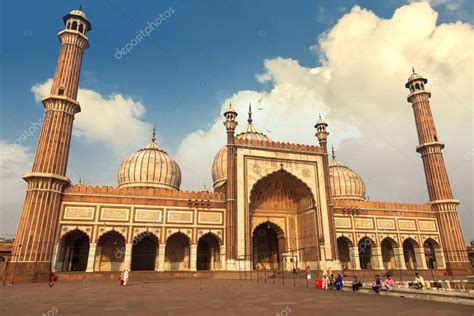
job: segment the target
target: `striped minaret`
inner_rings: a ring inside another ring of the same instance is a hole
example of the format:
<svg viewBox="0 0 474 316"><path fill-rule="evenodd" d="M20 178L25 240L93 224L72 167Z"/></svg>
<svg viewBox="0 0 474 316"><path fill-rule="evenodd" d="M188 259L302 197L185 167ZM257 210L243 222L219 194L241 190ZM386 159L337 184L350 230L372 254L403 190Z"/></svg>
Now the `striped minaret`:
<svg viewBox="0 0 474 316"><path fill-rule="evenodd" d="M91 24L82 10L73 10L63 18L65 27L58 35L61 44L61 48L50 94L42 100L45 110L44 119L33 165L32 171L24 176L27 186L27 191L14 245L11 264L8 270L13 269L16 274L31 275L34 280L50 271L55 230L58 219L63 188L69 183L66 173L74 115L81 111L80 104L76 101L83 53L90 46L86 33L91 30Z"/></svg>
<svg viewBox="0 0 474 316"><path fill-rule="evenodd" d="M457 210L457 206L460 202L454 198L443 157L442 151L444 147L444 143L439 140L430 107L429 100L432 93L424 88L428 80L416 73L413 68L413 72L410 76L405 86L411 91L407 99L412 104L419 141L416 151L421 154L423 162L427 186L431 205L437 215L442 244L444 248L446 261L448 269L457 274L463 274L470 270L470 266L463 234Z"/></svg>

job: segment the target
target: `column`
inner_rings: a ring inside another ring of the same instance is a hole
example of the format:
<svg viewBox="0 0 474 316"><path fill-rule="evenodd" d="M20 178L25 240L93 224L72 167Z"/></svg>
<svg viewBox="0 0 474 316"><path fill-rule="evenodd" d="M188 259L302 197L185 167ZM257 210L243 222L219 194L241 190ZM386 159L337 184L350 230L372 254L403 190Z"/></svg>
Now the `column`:
<svg viewBox="0 0 474 316"><path fill-rule="evenodd" d="M445 251L441 248L435 250L436 263L437 269L446 269L446 262L444 252Z"/></svg>
<svg viewBox="0 0 474 316"><path fill-rule="evenodd" d="M88 258L86 272L94 272L95 259L97 247L97 245L96 243L92 243L89 245L89 249Z"/></svg>
<svg viewBox="0 0 474 316"><path fill-rule="evenodd" d="M383 259L381 251L381 247L373 247L372 250L373 251L371 261L374 266L373 265L373 269L385 270L384 268Z"/></svg>
<svg viewBox="0 0 474 316"><path fill-rule="evenodd" d="M155 264L154 271L159 271L159 248L160 250L159 243L157 246L155 260Z"/></svg>
<svg viewBox="0 0 474 316"><path fill-rule="evenodd" d="M197 245L194 244L190 246L190 271L196 271L197 251Z"/></svg>
<svg viewBox="0 0 474 316"><path fill-rule="evenodd" d="M161 244L159 245L158 254L158 261L157 268L154 270L159 271L164 271L165 254L166 244Z"/></svg>
<svg viewBox="0 0 474 316"><path fill-rule="evenodd" d="M319 249L320 249L321 262L320 263L321 269L323 274L328 273L327 269L326 258L326 250L324 245L320 245Z"/></svg>
<svg viewBox="0 0 474 316"><path fill-rule="evenodd" d="M58 264L57 260L58 254L60 243L56 243L54 246L52 257L51 267L53 272L56 272L58 267L57 266Z"/></svg>
<svg viewBox="0 0 474 316"><path fill-rule="evenodd" d="M419 270L421 269L426 270L428 269L425 257L424 248L415 248L414 251L415 251L416 263L417 269Z"/></svg>
<svg viewBox="0 0 474 316"><path fill-rule="evenodd" d="M393 251L394 251L394 255L396 259L397 267L397 269L404 270L406 270L406 266L403 252L403 248L394 248Z"/></svg>
<svg viewBox="0 0 474 316"><path fill-rule="evenodd" d="M122 268L126 269L125 268L130 270L131 268L131 260L132 250L133 244L129 243L128 242L125 246L125 250L124 267Z"/></svg>
<svg viewBox="0 0 474 316"><path fill-rule="evenodd" d="M355 270L361 270L360 263L359 252L359 248L357 247L350 247L349 250L350 250L350 254L351 262L353 266L351 267Z"/></svg>
<svg viewBox="0 0 474 316"><path fill-rule="evenodd" d="M222 244L220 247L220 270L225 270L227 269L226 265L227 261L226 260L226 249L225 244Z"/></svg>

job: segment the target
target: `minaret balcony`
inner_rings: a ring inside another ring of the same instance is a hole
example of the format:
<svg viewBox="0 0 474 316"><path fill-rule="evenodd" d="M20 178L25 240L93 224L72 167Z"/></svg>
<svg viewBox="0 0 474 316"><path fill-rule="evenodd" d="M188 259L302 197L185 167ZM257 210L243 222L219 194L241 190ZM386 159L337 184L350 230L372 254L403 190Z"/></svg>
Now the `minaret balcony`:
<svg viewBox="0 0 474 316"><path fill-rule="evenodd" d="M443 142L437 141L435 142L430 142L419 145L416 147L416 151L421 154L422 154L422 156L435 153L441 153L441 150L444 149L445 145Z"/></svg>

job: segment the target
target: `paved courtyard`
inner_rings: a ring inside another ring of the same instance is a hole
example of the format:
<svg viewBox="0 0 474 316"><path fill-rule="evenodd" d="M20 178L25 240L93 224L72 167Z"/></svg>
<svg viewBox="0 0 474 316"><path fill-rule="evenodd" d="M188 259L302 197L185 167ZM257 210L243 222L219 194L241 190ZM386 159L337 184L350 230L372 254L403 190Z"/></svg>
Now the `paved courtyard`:
<svg viewBox="0 0 474 316"><path fill-rule="evenodd" d="M96 282L69 282L57 283L52 289L46 284L17 284L10 286L0 287L0 315L156 315L280 315L284 316L303 315L474 315L474 307L454 304L425 301L391 296L379 296L359 293L327 291L306 288L302 280L295 288L292 282L287 282L284 286L280 283L248 281L230 280L176 279L145 282L132 282L126 287L120 287L117 282L106 281Z"/></svg>

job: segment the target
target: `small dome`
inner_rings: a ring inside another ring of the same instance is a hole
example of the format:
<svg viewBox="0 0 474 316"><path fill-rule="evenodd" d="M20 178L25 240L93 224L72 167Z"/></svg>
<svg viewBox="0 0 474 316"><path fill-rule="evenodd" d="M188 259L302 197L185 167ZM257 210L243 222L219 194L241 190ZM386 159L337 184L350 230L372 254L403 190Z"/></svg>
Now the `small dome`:
<svg viewBox="0 0 474 316"><path fill-rule="evenodd" d="M118 178L118 183L119 187L155 187L175 190L179 190L181 179L181 172L178 164L164 151L156 144L155 131L153 131L153 137L151 143L136 153L131 155L122 162L119 169Z"/></svg>
<svg viewBox="0 0 474 316"><path fill-rule="evenodd" d="M217 153L213 160L212 169L212 177L214 185L214 189L224 184L227 178L227 147L225 144ZM247 121L248 123L246 129L241 133L235 136L236 138L250 140L258 140L269 141L270 139L264 134L257 131L253 124L251 107L249 106L248 120Z"/></svg>
<svg viewBox="0 0 474 316"><path fill-rule="evenodd" d="M422 76L419 74L415 72L414 72L409 76L408 81L411 81L417 79L422 79Z"/></svg>
<svg viewBox="0 0 474 316"><path fill-rule="evenodd" d="M86 15L82 10L76 9L77 10L73 10L69 13L72 15L80 16L81 17L87 20L87 16Z"/></svg>
<svg viewBox="0 0 474 316"><path fill-rule="evenodd" d="M343 165L335 159L334 148L333 151L333 159L331 160L329 165L330 183L332 194L334 199L342 199L363 200L367 199L365 197L366 191L364 182L359 174L353 170L348 167Z"/></svg>

